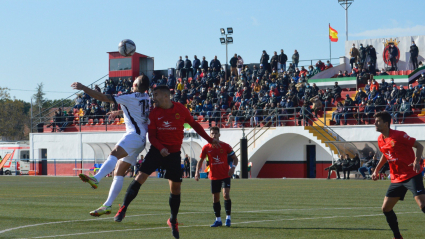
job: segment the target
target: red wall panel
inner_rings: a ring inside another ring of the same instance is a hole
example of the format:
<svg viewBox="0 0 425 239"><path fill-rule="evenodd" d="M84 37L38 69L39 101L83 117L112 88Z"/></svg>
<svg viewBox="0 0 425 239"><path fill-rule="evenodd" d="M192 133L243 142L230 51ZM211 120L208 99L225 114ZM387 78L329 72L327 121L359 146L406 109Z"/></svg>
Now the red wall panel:
<svg viewBox="0 0 425 239"><path fill-rule="evenodd" d="M272 162L274 161L269 161L264 164L259 173L257 177L260 178L284 178L282 177L291 178L307 178L307 164L305 161L301 162L285 161L280 161ZM327 178L327 171L325 171L324 168L328 167L332 164L329 162L316 162L316 178Z"/></svg>

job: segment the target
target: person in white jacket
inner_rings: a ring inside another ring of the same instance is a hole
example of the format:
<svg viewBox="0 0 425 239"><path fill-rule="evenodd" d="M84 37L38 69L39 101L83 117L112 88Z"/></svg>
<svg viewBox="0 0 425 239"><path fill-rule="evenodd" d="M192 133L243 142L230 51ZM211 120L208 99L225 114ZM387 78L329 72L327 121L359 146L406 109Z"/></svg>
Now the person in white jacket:
<svg viewBox="0 0 425 239"><path fill-rule="evenodd" d="M241 74L241 70L242 72L244 62L241 56L239 55L238 54L237 66L238 78Z"/></svg>

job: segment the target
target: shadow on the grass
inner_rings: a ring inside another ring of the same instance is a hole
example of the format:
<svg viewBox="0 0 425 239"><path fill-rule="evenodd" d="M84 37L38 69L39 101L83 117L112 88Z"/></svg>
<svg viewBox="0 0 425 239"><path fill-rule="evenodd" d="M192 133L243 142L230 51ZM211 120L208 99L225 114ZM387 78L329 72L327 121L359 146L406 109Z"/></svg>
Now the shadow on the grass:
<svg viewBox="0 0 425 239"><path fill-rule="evenodd" d="M387 231L388 229L367 228L309 228L303 227L297 228L279 227L247 227L236 226L230 228L236 228L263 229L267 229L286 230L338 230L355 231L359 230L360 231Z"/></svg>

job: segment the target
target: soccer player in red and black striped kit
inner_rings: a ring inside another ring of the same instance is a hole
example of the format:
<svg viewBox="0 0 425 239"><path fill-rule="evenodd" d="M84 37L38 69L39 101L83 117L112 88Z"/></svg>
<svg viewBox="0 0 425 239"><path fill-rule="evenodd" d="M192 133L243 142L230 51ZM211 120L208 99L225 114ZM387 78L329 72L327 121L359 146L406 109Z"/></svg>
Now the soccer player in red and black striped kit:
<svg viewBox="0 0 425 239"><path fill-rule="evenodd" d="M396 203L400 200L404 200L407 189L411 191L419 207L425 214L425 190L421 173L423 169L421 165L421 159L423 151L423 146L413 138L409 136L404 132L390 129L391 115L387 112L379 112L374 115L376 121L375 124L376 130L382 134L378 137L378 145L382 155L380 161L371 177L375 181L379 179L379 172L382 166L387 162L389 163L391 179L391 183L387 191L382 207L383 212L390 227L393 232L395 239L403 238L400 233L396 215L393 210ZM412 148L412 147L416 147L416 156Z"/></svg>
<svg viewBox="0 0 425 239"><path fill-rule="evenodd" d="M170 100L170 89L166 86L157 86L153 91L153 101L156 107L149 113L148 132L148 136L151 146L147 155L139 170L140 171L127 190L123 204L113 219L117 222L121 222L125 216L126 211L132 200L136 197L141 186L146 180L152 172L161 167L166 171L164 178L169 179L170 191L169 203L171 211L171 216L167 222L172 231L174 237L179 239L177 216L180 204L180 197L182 177L181 172L181 153L180 151L183 140L184 123L188 123L195 131L209 143L220 148L220 141L216 139L210 138L201 125L194 120L188 109L181 104Z"/></svg>
<svg viewBox="0 0 425 239"><path fill-rule="evenodd" d="M220 143L221 147L214 147L210 144L205 145L202 149L200 160L197 165L195 177L198 182L199 178L199 171L202 165L204 159L208 156L210 168L209 177L211 181L211 191L213 195L213 209L217 220L210 227L217 227L222 226L222 223L220 215L221 208L220 201L220 192L222 188L223 190L224 203L226 214L226 218L225 225L229 227L231 226L231 217L230 219L231 211L230 186L231 178L238 163L238 159L235 154L231 146L223 142ZM210 136L215 139L219 140L220 134L220 129L217 127L210 127ZM232 160L232 164L229 166L228 160L229 156Z"/></svg>

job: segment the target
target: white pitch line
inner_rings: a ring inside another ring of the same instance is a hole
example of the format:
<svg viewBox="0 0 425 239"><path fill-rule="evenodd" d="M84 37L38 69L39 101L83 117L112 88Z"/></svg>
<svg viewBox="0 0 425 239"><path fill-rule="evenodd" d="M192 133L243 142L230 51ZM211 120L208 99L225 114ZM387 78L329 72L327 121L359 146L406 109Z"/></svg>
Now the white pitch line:
<svg viewBox="0 0 425 239"><path fill-rule="evenodd" d="M78 222L92 221L101 220L106 220L114 218L112 217L105 217L103 218L86 219L82 220L74 220L64 221L50 222L35 224L20 226L19 227L11 228L0 231L0 234L11 231L26 228L46 225L57 224L67 223ZM271 212L282 211L301 211L322 210L343 210L341 209L347 210L366 209L381 208L379 207L359 207L355 208L322 208L300 209L281 209L265 210L245 211L241 211L237 213L249 213L268 212L273 211ZM131 215L125 217L129 218L128 217L151 216L164 215L169 215L169 213L164 213L160 214L147 214ZM179 215L190 214L209 213L209 211L207 212L185 212L179 213Z"/></svg>
<svg viewBox="0 0 425 239"><path fill-rule="evenodd" d="M240 222L232 223L232 225L238 224L242 224L261 223L265 222L288 221L297 221L304 220L327 219L341 218L354 217L367 217L382 216L383 214L381 213L379 214L360 215L350 216L329 216L325 217L305 218L300 218L278 219L274 219L264 220L252 221ZM48 238L57 237L74 236L91 234L102 233L126 232L131 231L157 230L162 229L167 229L170 227L155 227L153 228L148 228L130 229L118 230L100 231L96 232L76 233L72 234L54 235L50 236L32 237L33 238ZM208 227L211 225L193 225L189 226L179 226L179 228L202 227ZM423 213L421 212L399 212L398 215L400 214L415 213Z"/></svg>

